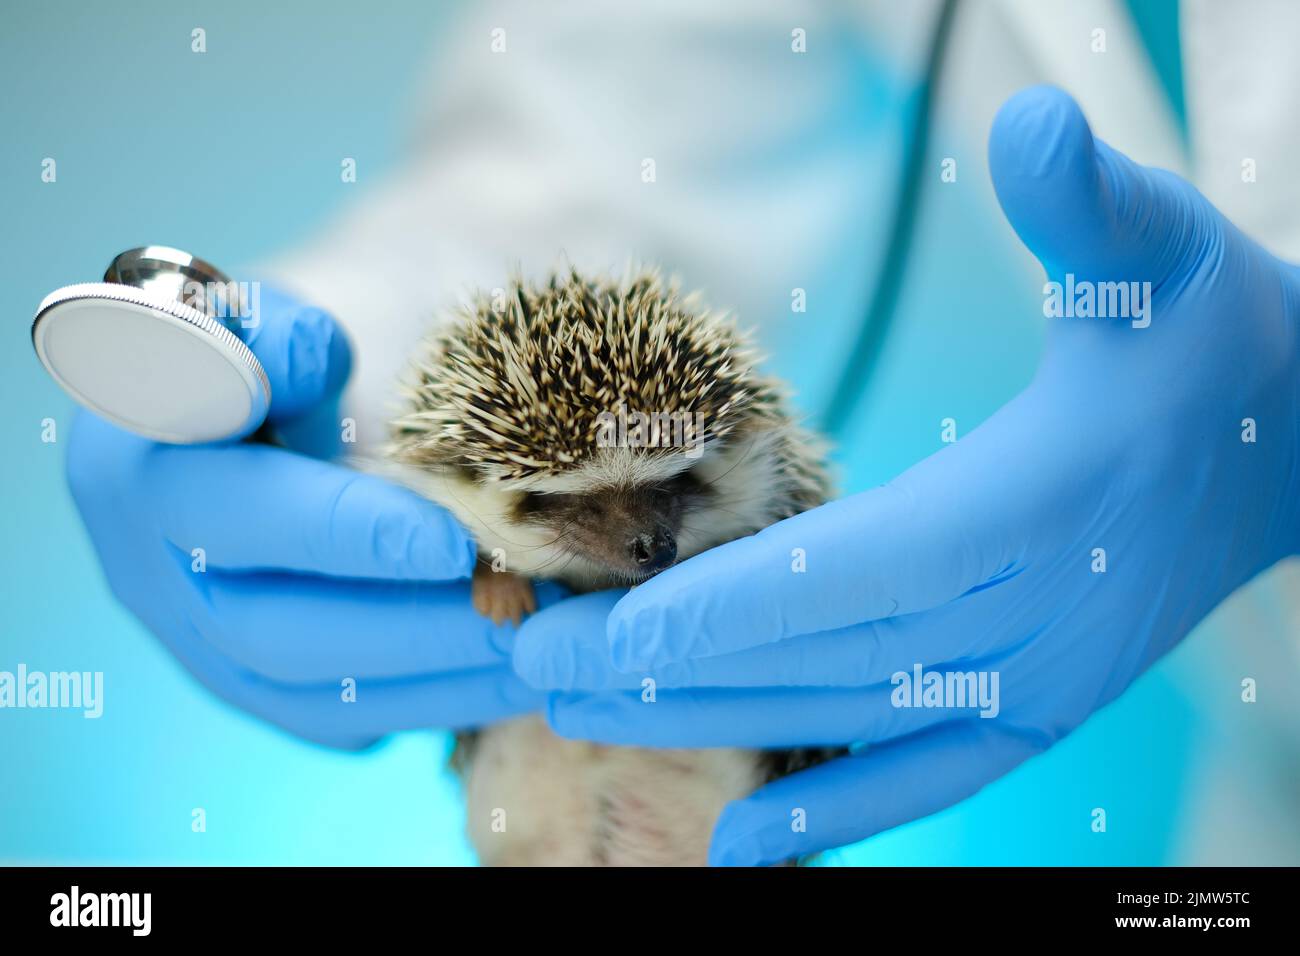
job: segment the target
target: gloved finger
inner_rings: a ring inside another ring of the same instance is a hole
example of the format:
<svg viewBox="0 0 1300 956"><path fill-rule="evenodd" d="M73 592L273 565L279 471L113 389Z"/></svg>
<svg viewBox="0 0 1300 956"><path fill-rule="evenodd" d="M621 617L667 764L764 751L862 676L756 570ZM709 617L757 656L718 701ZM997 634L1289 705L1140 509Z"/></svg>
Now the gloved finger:
<svg viewBox="0 0 1300 956"><path fill-rule="evenodd" d="M271 389L271 406L267 417L274 421L287 421L301 415L342 389L351 369L351 351L346 335L332 317L321 309L307 305L268 285L259 284L258 302L242 338L264 367Z"/></svg>
<svg viewBox="0 0 1300 956"><path fill-rule="evenodd" d="M610 664L604 625L610 610L625 592L621 589L610 589L576 596L533 614L522 622L513 645L513 663L516 673L530 686L555 690L598 689L639 686L640 677L616 673Z"/></svg>
<svg viewBox="0 0 1300 956"><path fill-rule="evenodd" d="M1028 513L1025 496L1005 494L1004 456L998 450L1003 444L1021 440L1006 421L1011 403L969 435L923 461L886 486L828 504L780 522L750 536L711 549L661 573L625 596L610 614L607 629L613 665L623 672L648 671L676 661L734 652L792 637L932 608L1013 573Z"/></svg>
<svg viewBox="0 0 1300 956"><path fill-rule="evenodd" d="M786 777L764 786L748 798L728 804L716 825L708 856L711 865L770 865L822 850L860 841L880 832L939 811L961 801L1046 747L1045 738L1017 732L993 721L975 719L947 723L911 737L893 741Z"/></svg>
<svg viewBox="0 0 1300 956"><path fill-rule="evenodd" d="M1168 171L1143 167L1094 137L1077 103L1060 89L1040 85L1017 94L1005 103L994 120L989 143L990 169L998 198L1011 225L1053 278L1070 271L1087 280L1148 281L1158 288L1181 266L1198 261L1195 251L1205 245L1218 229L1218 214L1189 184Z"/></svg>
<svg viewBox="0 0 1300 956"><path fill-rule="evenodd" d="M165 537L186 556L201 548L205 565L228 570L277 569L333 576L406 580L446 580L467 577L472 571L476 551L468 534L447 511L410 491L375 477L263 444L191 447L155 446L137 472L138 492L149 497Z"/></svg>
<svg viewBox="0 0 1300 956"><path fill-rule="evenodd" d="M506 665L406 680L359 680L348 686L343 678L331 685L288 687L259 677L242 669L192 632L170 642L172 651L201 683L227 702L303 738L328 746L352 749L363 747L390 733L407 729L476 727L540 709L544 696L525 686Z"/></svg>
<svg viewBox="0 0 1300 956"><path fill-rule="evenodd" d="M913 733L937 724L978 713L978 700L966 707L901 706L894 703L899 688L887 683L862 688L769 688L759 689L699 688L680 690L648 688L640 693L617 691L595 694L557 694L548 699L546 714L551 727L559 736L611 744L657 747L744 747L763 748L873 743Z"/></svg>
<svg viewBox="0 0 1300 956"><path fill-rule="evenodd" d="M332 687L286 687L278 684L248 685L245 706L251 709L249 698L281 719L331 735L376 738L396 731L431 728L461 729L478 726L537 710L542 702L539 694L518 681L508 666L501 666L399 681L356 681L355 700L345 700L343 683Z"/></svg>
<svg viewBox="0 0 1300 956"><path fill-rule="evenodd" d="M244 668L264 678L287 685L335 682L345 677L360 679L406 678L501 665L508 661L515 632L514 624L496 625L473 608L468 583L382 582L339 580L280 574L233 575L212 571L194 576L200 598L192 614L206 640ZM556 585L538 585L537 596L542 607L554 602L562 592Z"/></svg>
<svg viewBox="0 0 1300 956"><path fill-rule="evenodd" d="M990 650L1003 635L992 625L1003 603L995 588L986 588L932 610L801 636L728 654L690 659L641 672L624 673L613 667L605 627L606 617L625 592L603 591L577 597L541 611L524 622L515 640L513 658L516 672L528 685L555 691L594 691L641 688L643 679L650 676L659 688L700 687L851 687L882 683L899 671L910 671L915 664L929 667Z"/></svg>

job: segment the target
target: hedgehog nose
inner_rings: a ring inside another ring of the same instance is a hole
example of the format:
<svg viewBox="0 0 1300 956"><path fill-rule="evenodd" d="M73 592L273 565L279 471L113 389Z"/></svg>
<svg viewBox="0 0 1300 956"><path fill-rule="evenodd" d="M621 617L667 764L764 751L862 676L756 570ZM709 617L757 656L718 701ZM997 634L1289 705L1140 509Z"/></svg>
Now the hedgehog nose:
<svg viewBox="0 0 1300 956"><path fill-rule="evenodd" d="M651 573L656 573L663 570L673 564L677 555L677 545L672 531L666 527L660 526L653 531L640 534L630 541L628 547L629 553L639 570Z"/></svg>

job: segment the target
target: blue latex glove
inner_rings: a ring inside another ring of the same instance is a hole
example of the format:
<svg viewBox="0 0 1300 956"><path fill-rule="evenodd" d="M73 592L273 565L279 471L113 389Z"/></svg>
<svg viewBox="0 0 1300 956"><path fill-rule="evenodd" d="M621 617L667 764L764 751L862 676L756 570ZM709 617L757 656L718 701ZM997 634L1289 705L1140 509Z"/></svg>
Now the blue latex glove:
<svg viewBox="0 0 1300 956"><path fill-rule="evenodd" d="M1056 281L1151 281L1154 292L1149 328L1119 318L1054 318L1039 372L1029 387L980 427L881 488L832 503L686 561L626 595L594 594L538 613L520 633L515 666L531 684L557 689L548 717L560 734L617 743L676 746L866 744L852 755L774 783L724 810L709 855L724 865L766 863L854 841L952 805L1060 739L1123 690L1233 590L1300 546L1300 274L1244 237L1189 185L1171 173L1141 167L1094 138L1076 104L1059 90L1037 87L1012 98L994 121L989 160L999 199L1012 226ZM920 663L928 670L999 672L999 713L986 719L972 709L895 707L891 677ZM638 687L646 674L657 680L656 702L609 688ZM806 552L806 573L792 573L792 550ZM1243 442L1243 419L1254 420L1255 442ZM806 831L791 826L795 807L806 812Z"/></svg>
<svg viewBox="0 0 1300 956"><path fill-rule="evenodd" d="M520 683L509 664L510 627L498 628L475 612L468 597L475 550L466 533L445 511L408 491L368 475L276 447L249 443L184 447L153 444L83 412L73 427L67 478L115 595L146 624L200 681L222 698L306 739L356 749L395 729L470 726L540 707L541 696ZM290 429L338 393L350 369L347 339L328 315L263 288L260 320L246 340L265 368L272 387L271 420ZM343 679L356 679L356 702L343 702ZM194 548L205 549L206 572L192 571Z"/></svg>

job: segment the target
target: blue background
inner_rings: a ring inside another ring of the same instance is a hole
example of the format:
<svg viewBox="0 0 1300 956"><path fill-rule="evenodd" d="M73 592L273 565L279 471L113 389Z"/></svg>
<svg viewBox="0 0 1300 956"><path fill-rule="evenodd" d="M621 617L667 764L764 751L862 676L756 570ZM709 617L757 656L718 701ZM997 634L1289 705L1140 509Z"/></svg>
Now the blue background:
<svg viewBox="0 0 1300 956"><path fill-rule="evenodd" d="M0 579L0 668L105 672L107 705L100 721L84 720L78 711L0 711L0 861L39 863L468 863L454 780L440 768L446 740L439 732L405 733L362 755L338 754L294 740L209 698L110 595L63 483L64 435L73 407L40 369L29 344L29 321L40 299L57 285L94 280L117 250L152 242L189 248L235 272L310 234L338 205L394 166L417 85L442 30L456 29L454 16L428 3L394 3L355 9L308 3L91 5L49 2L8 9L0 46L0 203L6 227L0 237L0 384L4 399ZM1203 718L1166 661L1061 745L958 807L829 857L827 862L999 864L1159 864L1173 858L1191 751ZM977 310L1015 288L1031 303L1035 289L1015 262L1015 237L963 192L935 205L916 240L924 252L900 304L902 314L863 402L843 465L849 489L880 483L939 446L938 422L951 414L968 430L1029 381L1041 338L1030 309L956 313L952 289ZM352 194L338 188L338 156L355 156L366 174ZM786 354L777 370L805 384L819 372ZM1089 812L1106 806L1110 832L1091 833ZM205 27L209 52L191 54L190 30ZM44 157L57 159L57 183L40 181ZM41 443L44 418L58 422L60 441ZM191 832L191 810L206 810L207 832ZM1176 656L1209 639L1194 635Z"/></svg>

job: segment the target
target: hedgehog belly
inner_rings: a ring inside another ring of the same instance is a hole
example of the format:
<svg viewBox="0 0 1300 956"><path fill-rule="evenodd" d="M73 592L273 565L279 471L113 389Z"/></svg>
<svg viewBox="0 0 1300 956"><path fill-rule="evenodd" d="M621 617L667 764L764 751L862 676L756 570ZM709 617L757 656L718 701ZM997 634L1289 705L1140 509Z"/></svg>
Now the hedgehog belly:
<svg viewBox="0 0 1300 956"><path fill-rule="evenodd" d="M495 866L705 866L713 826L726 803L749 794L765 780L763 755L741 749L679 750L606 746L556 737L540 717L530 716L493 725L476 734L464 774L469 835L482 863Z"/></svg>

